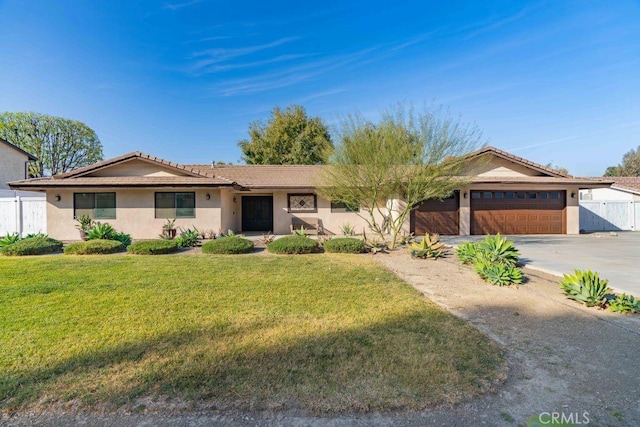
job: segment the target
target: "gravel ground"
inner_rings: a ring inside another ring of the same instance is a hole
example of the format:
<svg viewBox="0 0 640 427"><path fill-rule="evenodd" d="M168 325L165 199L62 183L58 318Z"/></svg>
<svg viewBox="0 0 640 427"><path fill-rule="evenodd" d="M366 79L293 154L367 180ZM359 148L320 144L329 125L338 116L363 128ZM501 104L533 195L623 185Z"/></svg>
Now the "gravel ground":
<svg viewBox="0 0 640 427"><path fill-rule="evenodd" d="M554 414L578 425L640 426L640 356L640 317L619 315L604 311L583 307L564 298L557 283L557 278L527 270L528 282L518 288L501 288L488 285L479 280L470 268L458 264L452 259L433 261L411 259L405 252L398 251L388 255L376 255L375 259L393 271L427 297L463 319L467 320L502 345L509 364L508 379L498 391L451 407L440 407L418 413L346 414L330 417L310 417L303 413L290 412L245 414L200 412L180 413L94 414L24 413L1 419L0 424L20 426L34 425L141 426L289 425L298 426L359 426L380 425L421 426L425 425L468 426L474 425L507 426L525 425L542 414Z"/></svg>

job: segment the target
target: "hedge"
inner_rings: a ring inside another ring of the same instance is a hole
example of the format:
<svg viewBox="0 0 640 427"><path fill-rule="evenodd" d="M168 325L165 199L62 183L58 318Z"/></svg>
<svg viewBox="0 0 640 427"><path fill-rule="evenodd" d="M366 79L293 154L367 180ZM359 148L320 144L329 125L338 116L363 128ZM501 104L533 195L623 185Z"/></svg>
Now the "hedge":
<svg viewBox="0 0 640 427"><path fill-rule="evenodd" d="M59 241L46 236L41 235L29 238L26 238L15 243L4 247L0 250L3 255L10 256L39 255L57 253L62 251L63 244Z"/></svg>
<svg viewBox="0 0 640 427"><path fill-rule="evenodd" d="M344 238L336 238L329 240L324 243L324 248L327 252L338 253L362 253L366 252L366 248L364 243L361 239L353 238L346 237Z"/></svg>
<svg viewBox="0 0 640 427"><path fill-rule="evenodd" d="M70 244L64 248L64 254L77 255L102 254L110 254L120 252L126 250L124 245L121 241L102 239L96 239Z"/></svg>
<svg viewBox="0 0 640 427"><path fill-rule="evenodd" d="M250 240L236 236L227 236L210 241L202 245L202 252L212 254L242 254L252 252L254 248L254 243Z"/></svg>
<svg viewBox="0 0 640 427"><path fill-rule="evenodd" d="M178 242L176 240L158 239L156 240L142 241L134 243L127 247L127 252L132 254L141 255L149 255L166 254L176 252L179 248Z"/></svg>
<svg viewBox="0 0 640 427"><path fill-rule="evenodd" d="M272 242L267 245L267 248L269 252L280 254L304 254L318 252L318 242L315 240L305 236L291 235L283 237Z"/></svg>

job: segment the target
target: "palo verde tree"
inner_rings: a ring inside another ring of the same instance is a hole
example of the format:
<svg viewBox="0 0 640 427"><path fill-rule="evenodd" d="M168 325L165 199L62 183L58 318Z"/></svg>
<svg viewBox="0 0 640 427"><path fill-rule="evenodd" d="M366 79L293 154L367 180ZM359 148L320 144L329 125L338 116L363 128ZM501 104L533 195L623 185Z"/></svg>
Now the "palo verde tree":
<svg viewBox="0 0 640 427"><path fill-rule="evenodd" d="M396 246L399 236L411 210L425 199L443 199L468 182L460 173L465 163L463 155L480 145L482 137L476 126L462 124L459 119L452 119L443 107L433 110L426 109L419 114L400 105L383 113L379 122L374 123L357 114L349 115L341 121L340 133L341 139L329 161L330 166L323 173L319 184L319 191L324 198L360 208L359 214L368 224L370 229L383 241L387 240L391 249Z"/></svg>
<svg viewBox="0 0 640 427"><path fill-rule="evenodd" d="M293 105L283 110L278 107L273 108L271 119L266 123L259 121L252 122L249 126L249 139L241 140L238 144L242 150L242 159L248 164L322 164L333 147L328 129L321 119L317 117L308 117L303 106Z"/></svg>
<svg viewBox="0 0 640 427"><path fill-rule="evenodd" d="M62 173L103 160L102 146L95 132L84 123L64 118L30 112L26 113L5 112L0 115L0 137L8 141L35 156L38 161L30 166L30 176L37 177Z"/></svg>
<svg viewBox="0 0 640 427"><path fill-rule="evenodd" d="M604 176L640 176L640 145L634 150L630 150L629 152L625 153L620 164L616 166L611 166L606 169Z"/></svg>

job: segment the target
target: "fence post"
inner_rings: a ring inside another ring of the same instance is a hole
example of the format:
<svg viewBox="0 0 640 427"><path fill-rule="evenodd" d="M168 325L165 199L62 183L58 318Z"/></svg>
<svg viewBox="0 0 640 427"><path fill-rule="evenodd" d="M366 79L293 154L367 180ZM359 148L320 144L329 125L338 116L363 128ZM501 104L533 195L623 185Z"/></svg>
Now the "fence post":
<svg viewBox="0 0 640 427"><path fill-rule="evenodd" d="M21 197L16 195L15 199L16 205L16 229L20 237L23 237L23 225L22 206L22 202Z"/></svg>

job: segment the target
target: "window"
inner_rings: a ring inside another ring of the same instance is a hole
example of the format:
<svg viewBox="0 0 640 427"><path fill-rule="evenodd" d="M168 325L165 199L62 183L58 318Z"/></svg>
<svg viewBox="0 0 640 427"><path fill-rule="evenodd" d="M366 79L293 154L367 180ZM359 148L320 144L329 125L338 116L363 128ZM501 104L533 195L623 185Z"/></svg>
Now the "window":
<svg viewBox="0 0 640 427"><path fill-rule="evenodd" d="M513 192L506 192L505 195L506 198L509 199L514 199L515 197L515 193Z"/></svg>
<svg viewBox="0 0 640 427"><path fill-rule="evenodd" d="M84 215L87 215L93 219L116 219L116 198L115 193L74 193L74 218L78 218Z"/></svg>
<svg viewBox="0 0 640 427"><path fill-rule="evenodd" d="M526 197L526 193L524 192L517 192L516 195L517 193L517 198L520 199L525 199Z"/></svg>
<svg viewBox="0 0 640 427"><path fill-rule="evenodd" d="M331 212L359 212L359 207L357 206L351 206L341 202L331 202Z"/></svg>
<svg viewBox="0 0 640 427"><path fill-rule="evenodd" d="M472 191L471 194L472 199L477 199L481 198L481 193L478 191Z"/></svg>
<svg viewBox="0 0 640 427"><path fill-rule="evenodd" d="M546 192L541 192L540 194L540 198L543 199L548 199L548 193Z"/></svg>
<svg viewBox="0 0 640 427"><path fill-rule="evenodd" d="M533 199L537 198L537 193L535 192L531 192L529 193L528 194L528 198Z"/></svg>
<svg viewBox="0 0 640 427"><path fill-rule="evenodd" d="M494 194L494 198L497 199L503 199L504 197L504 193L502 192L495 192Z"/></svg>
<svg viewBox="0 0 640 427"><path fill-rule="evenodd" d="M195 218L195 192L155 192L155 218L163 218L167 219L172 218Z"/></svg>
<svg viewBox="0 0 640 427"><path fill-rule="evenodd" d="M559 199L560 197L560 196L559 192L550 192L550 197L553 199Z"/></svg>
<svg viewBox="0 0 640 427"><path fill-rule="evenodd" d="M492 192L483 192L483 198L486 199L491 199L492 197Z"/></svg>
<svg viewBox="0 0 640 427"><path fill-rule="evenodd" d="M306 194L288 194L288 208L289 212L297 213L312 212L317 212L316 195L312 193Z"/></svg>

